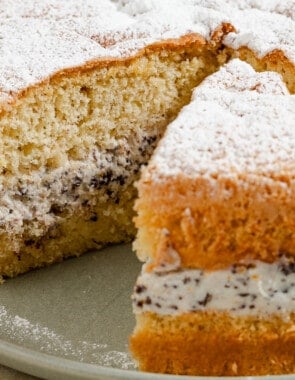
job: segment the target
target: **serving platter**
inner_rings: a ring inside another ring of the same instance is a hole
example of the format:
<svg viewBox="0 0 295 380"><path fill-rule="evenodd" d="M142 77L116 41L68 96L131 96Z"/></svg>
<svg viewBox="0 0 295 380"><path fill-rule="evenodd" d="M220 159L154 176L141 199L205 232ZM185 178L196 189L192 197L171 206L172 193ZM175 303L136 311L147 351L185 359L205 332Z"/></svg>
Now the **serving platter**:
<svg viewBox="0 0 295 380"><path fill-rule="evenodd" d="M132 313L130 296L137 276L142 265L136 258L129 245L117 245L98 252L92 252L78 258L74 258L58 264L28 273L7 281L0 287L0 364L45 379L108 379L177 380L204 379L204 377L188 377L143 373L138 370L128 351L128 338L131 333L135 323ZM295 375L288 376L258 377L256 379L295 380Z"/></svg>

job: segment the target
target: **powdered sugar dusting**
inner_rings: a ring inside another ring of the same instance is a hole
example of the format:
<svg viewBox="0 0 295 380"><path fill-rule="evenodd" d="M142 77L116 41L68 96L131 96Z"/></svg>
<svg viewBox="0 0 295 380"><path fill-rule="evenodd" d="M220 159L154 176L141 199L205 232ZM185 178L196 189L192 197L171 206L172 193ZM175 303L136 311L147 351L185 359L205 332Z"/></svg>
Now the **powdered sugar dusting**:
<svg viewBox="0 0 295 380"><path fill-rule="evenodd" d="M109 58L117 59L135 54L138 50L154 42L171 38L177 38L188 33L198 33L208 40L214 30L224 22L231 22L239 33L231 33L225 40L229 46L236 47L247 45L254 49L261 56L274 49L282 49L289 58L295 62L295 38L294 1L288 0L281 5L279 1L247 0L231 1L217 0L112 0L70 0L66 1L52 0L27 0L20 2L13 0L2 0L0 6L0 99L2 103L10 100L14 94L29 86L40 82L61 69L83 65L90 60Z"/></svg>
<svg viewBox="0 0 295 380"><path fill-rule="evenodd" d="M37 346L40 351L44 353L69 359L81 362L124 369L135 369L136 365L127 352L114 351L109 349L107 344L92 343L84 341L73 342L58 334L47 327L36 323L32 323L28 320L17 315L11 314L4 306L0 306L0 316L1 336L9 337L9 341L20 345L23 347L34 348Z"/></svg>
<svg viewBox="0 0 295 380"><path fill-rule="evenodd" d="M229 19L231 24L236 28L236 33L231 33L225 37L224 43L229 46L235 49L246 46L253 50L260 58L274 50L281 50L291 61L295 62L295 4L294 0L221 0L197 0L196 3L209 9L223 13Z"/></svg>
<svg viewBox="0 0 295 380"><path fill-rule="evenodd" d="M158 40L179 36L194 30L209 37L210 33L222 22L222 15L217 15L210 25L195 24L193 14L188 13L192 8L191 0L185 8L182 2L173 1L173 11L166 12L170 7L170 1L164 0L158 5L150 6L146 3L147 11L138 1L128 8L128 4L118 3L107 0L71 0L62 2L58 0L45 0L41 2L34 0L27 0L21 3L11 0L7 0L0 3L0 87L9 100L11 94L40 81L58 71L65 68L78 66L94 59L105 58L120 58L134 54L140 49Z"/></svg>
<svg viewBox="0 0 295 380"><path fill-rule="evenodd" d="M230 33L225 39L224 43L236 49L242 46L246 46L253 50L260 58L271 52L277 49L283 51L288 58L295 63L295 51L294 47L295 39L295 23L292 19L279 14L270 13L255 9L249 9L240 12L239 22L235 22L234 17L233 20L234 25L237 25L237 33Z"/></svg>
<svg viewBox="0 0 295 380"><path fill-rule="evenodd" d="M257 9L275 14L279 14L284 15L291 18L291 19L295 20L295 4L294 0L283 0L285 1L279 0L227 0L226 3L231 6L235 7L242 10L249 9Z"/></svg>
<svg viewBox="0 0 295 380"><path fill-rule="evenodd" d="M275 181L279 182L288 189L286 181L294 181L295 143L295 96L289 94L279 75L271 72L261 73L256 73L249 65L238 60L234 60L224 67L217 73L208 78L195 90L191 104L184 108L178 117L168 128L166 134L156 150L145 176L150 176L155 180L164 179L168 176L181 175L206 178L215 181L216 178L231 178L238 182L257 181L268 182Z"/></svg>

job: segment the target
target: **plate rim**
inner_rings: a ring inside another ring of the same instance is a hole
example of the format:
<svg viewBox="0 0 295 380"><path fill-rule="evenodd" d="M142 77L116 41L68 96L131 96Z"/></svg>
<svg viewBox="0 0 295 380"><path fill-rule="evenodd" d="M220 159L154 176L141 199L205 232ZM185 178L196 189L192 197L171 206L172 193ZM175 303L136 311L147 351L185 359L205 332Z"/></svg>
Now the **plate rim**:
<svg viewBox="0 0 295 380"><path fill-rule="evenodd" d="M94 379L128 379L132 380L136 379L147 380L202 380L206 379L233 380L233 377L215 377L193 376L187 376L151 373L130 370L126 370L75 361L44 353L20 346L0 339L0 364L7 366L14 369L33 376L42 377L49 380L61 378L65 380ZM295 380L295 374L287 375L273 375L257 376L235 377L234 380Z"/></svg>

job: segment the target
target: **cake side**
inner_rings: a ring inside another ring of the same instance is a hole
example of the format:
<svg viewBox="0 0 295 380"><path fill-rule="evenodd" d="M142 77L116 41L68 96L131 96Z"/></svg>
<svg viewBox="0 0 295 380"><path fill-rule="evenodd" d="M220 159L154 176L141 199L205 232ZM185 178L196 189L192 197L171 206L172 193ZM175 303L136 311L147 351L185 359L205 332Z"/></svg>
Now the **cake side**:
<svg viewBox="0 0 295 380"><path fill-rule="evenodd" d="M178 252L185 267L205 267L210 269L248 258L272 261L282 252L294 253L294 154L294 97L290 95L278 75L269 73L258 74L246 64L234 61L204 82L195 91L192 102L181 113L175 122L171 124L164 138L138 184L139 196L136 206L138 213L136 224L139 230L135 246L141 258L152 257L156 264L169 245Z"/></svg>
<svg viewBox="0 0 295 380"><path fill-rule="evenodd" d="M161 183L141 182L139 189L139 198L136 202L137 215L135 219L138 230L134 247L141 260L152 259L150 263L151 268L166 260L167 252L171 249L176 251L180 256L183 267L193 268L206 268L210 270L225 267L234 262L245 259L258 259L269 262L276 260L283 252L294 256L295 248L294 236L295 232L294 217L295 206L293 194L295 189L294 184L276 181L269 181L263 184L259 184L260 178L253 176L251 184L247 180L247 187L237 183L234 179L220 178L214 181L206 179L197 179L192 182L183 176L179 176Z"/></svg>
<svg viewBox="0 0 295 380"><path fill-rule="evenodd" d="M294 355L295 336L294 331L295 319L293 312L286 321L279 316L274 316L270 319L264 319L257 317L233 317L229 314L217 312L213 313L202 312L185 314L180 316L164 316L153 313L144 313L137 316L137 327L130 341L130 347L135 357L140 363L140 369L144 371L187 375L212 376L251 376L275 374L290 374L295 372Z"/></svg>

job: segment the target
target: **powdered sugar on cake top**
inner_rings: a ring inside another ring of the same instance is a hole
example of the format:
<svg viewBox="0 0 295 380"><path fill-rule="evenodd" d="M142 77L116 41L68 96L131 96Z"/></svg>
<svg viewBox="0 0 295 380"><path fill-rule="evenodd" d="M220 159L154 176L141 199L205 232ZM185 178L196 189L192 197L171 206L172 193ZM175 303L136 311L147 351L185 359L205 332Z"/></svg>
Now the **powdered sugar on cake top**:
<svg viewBox="0 0 295 380"><path fill-rule="evenodd" d="M269 12L274 13L281 14L291 18L295 21L295 4L294 0L237 0L226 0L227 5L235 7L242 10L247 9L258 9ZM207 3L211 2L209 0ZM213 4L215 1L213 0Z"/></svg>
<svg viewBox="0 0 295 380"><path fill-rule="evenodd" d="M25 0L21 2L14 0L2 0L0 6L0 102L8 101L16 93L47 78L59 70L82 65L94 59L111 58L115 59L133 55L142 48L154 42L172 38L177 38L188 33L198 33L207 39L222 22L231 22L239 33L232 33L225 39L228 45L236 47L246 45L254 49L259 56L263 55L274 49L281 49L295 63L295 38L294 1L285 1L283 5L278 1L254 0L225 1L215 0L78 0L61 1L57 0Z"/></svg>
<svg viewBox="0 0 295 380"><path fill-rule="evenodd" d="M145 177L151 176L153 180L162 180L170 176L184 175L189 177L218 178L233 178L238 181L249 181L251 177L260 181L280 181L285 175L289 182L295 180L295 96L289 94L279 75L271 72L257 73L247 64L235 59L217 73L208 78L195 90L191 103L184 108L176 120L169 126L152 159Z"/></svg>
<svg viewBox="0 0 295 380"><path fill-rule="evenodd" d="M115 2L108 0L69 0L65 1L55 0L27 0L20 2L13 0L0 1L0 86L2 93L0 100L4 101L6 96L19 91L48 77L59 70L82 65L91 60L110 58L116 59L136 54L137 51L154 42L187 34L193 30L208 38L211 33L224 20L224 16L217 12L204 22L195 22L196 14L200 14L201 19L206 20L205 9L197 10L190 0L185 7L183 1L163 0L158 2L145 1Z"/></svg>

